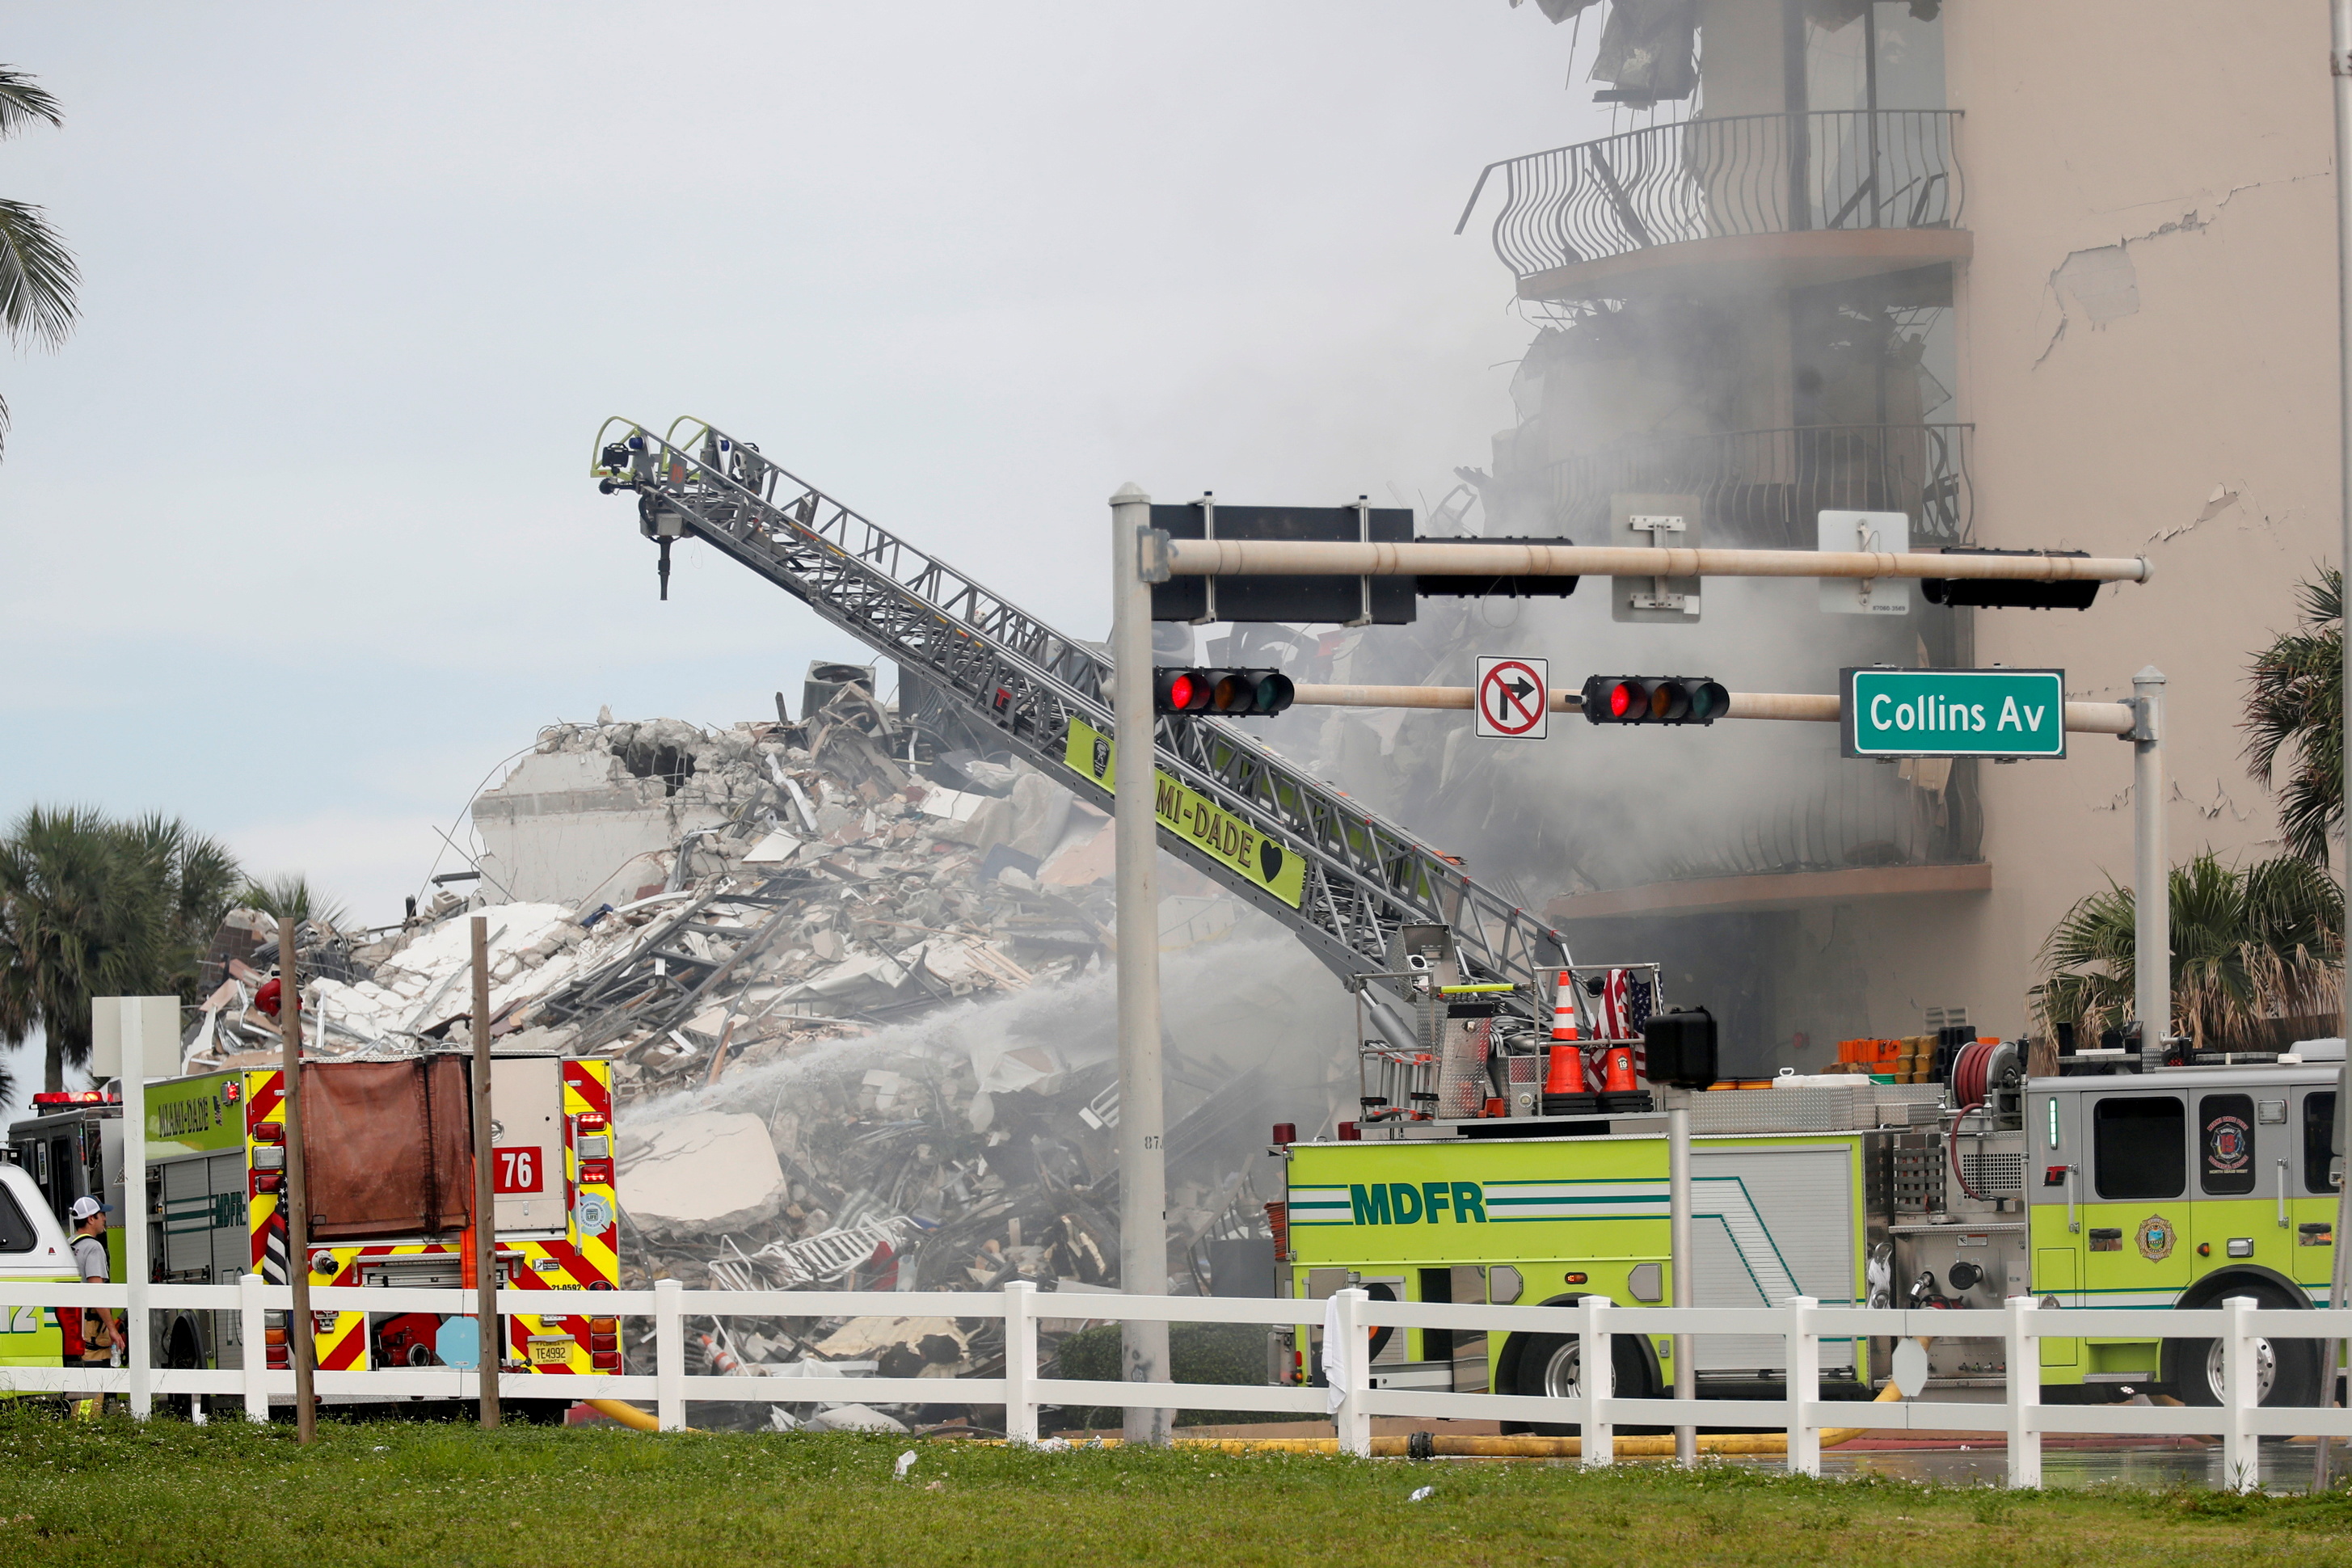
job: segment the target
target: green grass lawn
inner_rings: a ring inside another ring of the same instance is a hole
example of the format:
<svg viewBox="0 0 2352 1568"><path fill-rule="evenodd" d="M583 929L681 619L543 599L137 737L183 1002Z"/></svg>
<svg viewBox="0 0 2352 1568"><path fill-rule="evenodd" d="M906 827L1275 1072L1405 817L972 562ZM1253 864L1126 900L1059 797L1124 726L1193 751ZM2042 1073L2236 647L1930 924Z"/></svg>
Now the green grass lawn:
<svg viewBox="0 0 2352 1568"><path fill-rule="evenodd" d="M35 1412L0 1414L0 1563L14 1564L484 1564L652 1568L670 1564L1755 1564L2121 1565L2352 1564L2352 1498L2254 1498L2107 1490L2022 1495L1871 1479L1811 1482L1723 1468L1689 1475L1645 1464L1592 1476L1561 1465L1110 1450L1033 1452L961 1443L843 1436L646 1435L604 1430L401 1425L328 1426L307 1452L284 1426L69 1422ZM894 1460L911 1447L919 1456L907 1479L893 1479Z"/></svg>

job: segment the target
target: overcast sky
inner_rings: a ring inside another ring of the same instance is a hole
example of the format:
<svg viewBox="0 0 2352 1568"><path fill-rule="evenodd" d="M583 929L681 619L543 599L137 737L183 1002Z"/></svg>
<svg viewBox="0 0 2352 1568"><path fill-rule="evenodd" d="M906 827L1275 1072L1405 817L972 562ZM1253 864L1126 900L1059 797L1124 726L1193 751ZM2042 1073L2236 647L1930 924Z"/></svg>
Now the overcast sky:
<svg viewBox="0 0 2352 1568"><path fill-rule="evenodd" d="M46 205L84 268L83 322L61 353L0 360L14 425L0 469L1 808L70 803L181 815L264 873L299 869L372 922L395 919L481 784L556 718L677 716L708 723L765 716L813 658L856 651L786 596L704 551L682 550L667 605L626 500L598 497L584 470L600 420L700 415L1078 636L1107 633L1107 496L1130 479L1160 496L1328 503L1367 492L1434 500L1509 422L1508 369L1529 336L1479 219L1450 232L1483 163L1606 131L1585 89L1563 91L1571 32L1497 0L1173 5L19 6L0 51L57 95L67 122L0 144L0 193Z"/></svg>

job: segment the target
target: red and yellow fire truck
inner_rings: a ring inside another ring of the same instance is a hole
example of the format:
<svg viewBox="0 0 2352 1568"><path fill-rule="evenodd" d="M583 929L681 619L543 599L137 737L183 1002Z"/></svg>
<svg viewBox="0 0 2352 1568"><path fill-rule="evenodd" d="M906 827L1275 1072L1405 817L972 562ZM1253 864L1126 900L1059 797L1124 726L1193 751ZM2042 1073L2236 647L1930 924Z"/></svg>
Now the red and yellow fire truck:
<svg viewBox="0 0 2352 1568"><path fill-rule="evenodd" d="M247 1271L283 1283L291 1261L317 1286L458 1288L473 1283L476 1245L469 1059L454 1052L389 1061L304 1063L304 1152L311 1225L303 1258L287 1258L285 1077L280 1069L225 1071L149 1084L146 1089L149 1252L156 1282L230 1284ZM534 1054L492 1058L494 1243L507 1289L549 1292L548 1310L508 1316L504 1368L551 1376L621 1370L617 1320L595 1310L593 1296L617 1285L617 1209L614 1191L610 1064ZM322 1372L479 1363L474 1319L457 1314L315 1311L316 1365ZM38 1174L44 1164L33 1155L64 1141L103 1152L106 1194L123 1215L120 1142L102 1123L121 1119L120 1102L73 1106L10 1128L17 1163ZM245 1364L236 1313L191 1310L152 1317L156 1365L235 1367ZM272 1367L289 1364L285 1330L274 1313L263 1352ZM51 1160L47 1169L79 1174L82 1163Z"/></svg>

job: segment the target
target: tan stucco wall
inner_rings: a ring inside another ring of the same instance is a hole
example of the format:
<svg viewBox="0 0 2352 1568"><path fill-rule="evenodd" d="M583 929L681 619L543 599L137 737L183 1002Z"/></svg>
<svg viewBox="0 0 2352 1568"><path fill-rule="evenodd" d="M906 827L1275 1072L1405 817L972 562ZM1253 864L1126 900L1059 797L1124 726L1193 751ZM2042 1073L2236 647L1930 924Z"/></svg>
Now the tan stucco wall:
<svg viewBox="0 0 2352 1568"><path fill-rule="evenodd" d="M2179 0L1955 0L1945 7L1950 103L1965 110L1966 221L1977 239L1958 298L1963 416L1976 421L1977 528L1982 542L2147 555L2156 570L2150 584L2107 589L2089 613L1979 612L1977 662L2064 667L2075 697L2126 697L2133 670L2152 662L2168 676L2167 834L2175 861L2208 844L2231 858L2273 852L2274 811L2240 757L2243 677L2250 652L2292 622L2294 580L2337 555L2337 347L2326 10L2318 5L2208 5ZM1969 972L1948 979L1985 1024L2017 1028L2040 940L2073 900L2132 869L2131 761L2125 743L2082 735L2067 762L1985 768L1986 848L1996 890L1950 912L1940 934L1902 918L1886 922L1871 988L1874 1016L1893 1015L1923 973L1958 958Z"/></svg>

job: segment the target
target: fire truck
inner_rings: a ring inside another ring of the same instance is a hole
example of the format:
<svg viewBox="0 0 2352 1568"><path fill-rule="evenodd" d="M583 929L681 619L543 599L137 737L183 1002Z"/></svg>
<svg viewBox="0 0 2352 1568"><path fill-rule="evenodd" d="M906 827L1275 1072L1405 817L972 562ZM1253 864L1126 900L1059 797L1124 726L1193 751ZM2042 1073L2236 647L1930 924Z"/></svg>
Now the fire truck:
<svg viewBox="0 0 2352 1568"><path fill-rule="evenodd" d="M121 1100L84 1090L10 1127L10 1153L55 1218L84 1194L100 1195L115 1212L114 1278L122 1278L120 1226L136 1212L148 1226L152 1279L160 1283L232 1283L248 1271L284 1283L290 1266L305 1268L313 1286L461 1288L475 1279L470 1059L448 1052L387 1061L315 1061L303 1064L304 1151L310 1214L309 1246L299 1259L287 1256L285 1079L281 1069L226 1070L150 1083L146 1088L147 1193L135 1211L123 1204ZM505 1055L492 1058L494 1236L504 1288L550 1292L547 1310L507 1317L506 1370L551 1376L621 1370L617 1319L594 1311L593 1293L616 1288L617 1232L609 1063L542 1055ZM320 1310L311 1314L317 1368L327 1373L385 1366L478 1365L475 1320L467 1316ZM247 1354L236 1313L191 1310L152 1314L154 1364L173 1367L242 1367ZM283 1314L272 1314L262 1352L272 1368L289 1364Z"/></svg>
<svg viewBox="0 0 2352 1568"><path fill-rule="evenodd" d="M2039 1373L2047 1403L2100 1403L2163 1393L2200 1405L2221 1401L2219 1345L2167 1332L2166 1313L2248 1295L2268 1309L2326 1303L2341 1170L2335 1121L2345 1054L2340 1039L2233 1058L2174 1049L2171 1065L2144 1068L2137 1050L2070 1051L2032 1077L2020 1042L1970 1038L1950 1049L1933 1083L1885 1083L1864 1074L1808 1076L1691 1092L1694 1305L1757 1308L1804 1295L1823 1302L1953 1310L1953 1329L1929 1347L1929 1386L1937 1398L2000 1400L2008 1371L1999 1341L1969 1338L1964 1315L2030 1292L2044 1306L2145 1309L2147 1327L2132 1336L2043 1339ZM1647 1086L1635 1092L1541 1093L1556 1045L1491 1002L1425 987L1423 1050L1367 1042L1365 1116L1326 1141L1276 1141L1286 1187L1273 1211L1285 1293L1312 1300L1355 1284L1380 1300L1564 1304L1597 1294L1626 1306L1673 1302L1666 1120ZM1372 1342L1375 1384L1564 1396L1581 1384L1576 1337L1381 1329ZM1696 1340L1696 1384L1702 1397L1777 1398L1784 1363L1778 1336L1706 1335ZM2315 1405L2333 1397L2317 1339L2265 1342L2256 1356L2263 1404ZM1892 1340L1822 1342L1823 1398L1866 1398L1891 1375ZM1612 1343L1614 1387L1632 1397L1665 1395L1675 1377L1671 1338L1628 1333ZM1276 1348L1288 1382L1316 1378L1318 1310ZM1588 1012L1578 1051L1600 1054Z"/></svg>

